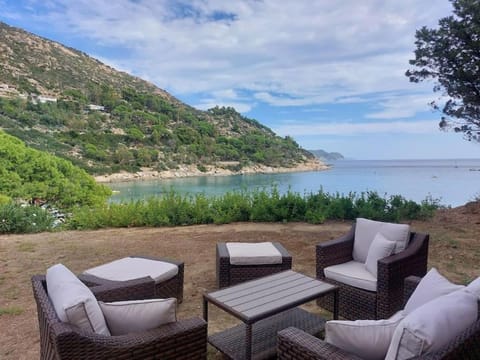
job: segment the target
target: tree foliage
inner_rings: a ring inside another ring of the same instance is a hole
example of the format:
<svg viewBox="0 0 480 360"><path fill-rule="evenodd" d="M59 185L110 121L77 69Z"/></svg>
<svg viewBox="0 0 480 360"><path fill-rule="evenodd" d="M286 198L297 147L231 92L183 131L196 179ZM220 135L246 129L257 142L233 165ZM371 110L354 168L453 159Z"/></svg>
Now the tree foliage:
<svg viewBox="0 0 480 360"><path fill-rule="evenodd" d="M21 140L0 131L0 193L13 198L20 198L25 199L40 198L63 207L70 207L76 205L98 205L104 203L107 197L111 195L111 191L107 187L97 184L94 179L83 170L75 166L71 162L28 147Z"/></svg>
<svg viewBox="0 0 480 360"><path fill-rule="evenodd" d="M434 109L443 111L443 115L440 122L440 128L446 130L451 129L464 135L467 140L480 141L480 2L476 0L450 0L454 6L453 15L440 19L438 28L434 29L423 27L416 32L416 43L415 58L408 63L416 67L405 72L411 82L418 82L429 79L436 80L433 90L437 92L441 91L449 98L443 105L435 101L431 103Z"/></svg>

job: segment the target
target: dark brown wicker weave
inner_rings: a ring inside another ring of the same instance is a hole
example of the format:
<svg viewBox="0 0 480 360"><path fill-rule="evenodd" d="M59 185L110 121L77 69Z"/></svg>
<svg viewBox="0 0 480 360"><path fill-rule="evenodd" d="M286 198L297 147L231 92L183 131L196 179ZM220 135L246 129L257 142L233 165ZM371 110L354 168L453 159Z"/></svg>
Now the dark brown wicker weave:
<svg viewBox="0 0 480 360"><path fill-rule="evenodd" d="M352 254L355 230L355 224L347 234L337 239L318 244L316 248L316 274L319 279L339 286L339 308L340 316L349 319L386 319L402 308L404 279L409 275L424 276L427 270L429 235L411 232L409 243L404 251L379 260L378 265L377 292L369 291L350 286L324 277L324 268L329 266L343 263L353 260ZM320 307L333 311L333 296L327 296L317 300Z"/></svg>
<svg viewBox="0 0 480 360"><path fill-rule="evenodd" d="M292 266L292 257L284 247L279 242L272 242L272 243L282 255L282 264L250 265L234 265L230 264L230 257L225 243L217 243L216 250L216 275L218 288L235 285L243 282L287 270L290 270Z"/></svg>
<svg viewBox="0 0 480 360"><path fill-rule="evenodd" d="M182 303L183 299L184 271L184 263L180 261L174 260L168 258L141 256L130 256L133 257L142 258L170 263L178 266L178 273L170 279L155 284L155 291L152 297L155 298L168 298L172 297L176 298L178 303ZM82 274L78 276L85 282L96 284L100 284L111 285L120 284L123 282L112 281L94 276L85 274Z"/></svg>
<svg viewBox="0 0 480 360"><path fill-rule="evenodd" d="M58 318L47 294L45 276L36 274L32 279L33 292L37 305L40 334L40 359L63 359L67 360L90 359L206 359L207 343L207 324L203 319L195 318L180 320L174 323L167 324L155 329L139 333L135 333L119 336L105 336L82 330L75 326L61 322ZM150 278L145 278L117 283L97 285L90 288L99 301L114 301L150 298L155 296L154 281Z"/></svg>
<svg viewBox="0 0 480 360"><path fill-rule="evenodd" d="M299 360L301 359L310 360L330 359L335 360L359 360L360 358L310 335L294 327L290 327L279 332L277 346L278 359ZM480 359L480 316L475 323L464 331L440 351L436 353L417 357L411 359L436 360L465 360L476 360ZM405 302L411 294L420 280L419 277L412 276L405 279ZM479 306L479 315L480 313L480 304Z"/></svg>

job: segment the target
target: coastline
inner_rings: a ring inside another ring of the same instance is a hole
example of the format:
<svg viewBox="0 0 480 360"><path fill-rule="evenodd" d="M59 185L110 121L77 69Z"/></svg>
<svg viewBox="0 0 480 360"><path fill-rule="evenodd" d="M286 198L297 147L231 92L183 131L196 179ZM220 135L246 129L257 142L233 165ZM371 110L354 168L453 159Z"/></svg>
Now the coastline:
<svg viewBox="0 0 480 360"><path fill-rule="evenodd" d="M142 168L140 172L131 173L124 171L112 174L95 176L95 180L99 183L126 182L144 180L166 179L192 177L205 176L225 176L247 174L259 174L280 173L297 172L320 171L327 170L331 167L317 159L310 159L293 167L272 167L258 164L242 168L240 171L234 171L218 166L209 165L205 166L206 171L200 171L196 165L180 165L178 169L172 169L163 171L159 171L148 168Z"/></svg>

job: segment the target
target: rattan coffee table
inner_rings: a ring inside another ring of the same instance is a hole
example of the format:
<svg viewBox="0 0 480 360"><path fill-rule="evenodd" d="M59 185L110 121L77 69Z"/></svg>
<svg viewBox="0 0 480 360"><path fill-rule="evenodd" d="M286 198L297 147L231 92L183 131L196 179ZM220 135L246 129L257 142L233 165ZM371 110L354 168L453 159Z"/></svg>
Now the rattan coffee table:
<svg viewBox="0 0 480 360"><path fill-rule="evenodd" d="M328 294L334 293L334 319L338 319L338 287L290 270L212 292L203 295L203 307L204 319L208 322L208 306L209 302L239 319L244 323L212 335L208 339L209 343L231 359L264 359L275 355L276 347L277 331L290 326L294 326L314 335L324 329L325 320L318 315L310 313L298 307L298 306Z"/></svg>

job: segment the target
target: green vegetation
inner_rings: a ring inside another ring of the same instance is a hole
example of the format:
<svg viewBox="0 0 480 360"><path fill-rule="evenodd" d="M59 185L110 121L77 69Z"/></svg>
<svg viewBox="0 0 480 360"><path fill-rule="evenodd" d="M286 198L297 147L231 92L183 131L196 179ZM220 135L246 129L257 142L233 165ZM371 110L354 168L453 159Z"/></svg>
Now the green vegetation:
<svg viewBox="0 0 480 360"><path fill-rule="evenodd" d="M33 103L28 100L0 98L0 125L7 132L23 140L29 145L40 150L45 150L67 159L91 173L101 174L122 171L136 172L142 167L151 167L157 169L174 168L180 164L210 165L219 162L239 162L239 170L246 165L256 163L272 166L290 167L312 156L304 150L290 137L282 138L274 135L271 131L254 120L244 117L231 108L216 108L205 113L184 106L175 108L159 96L128 89L119 92L110 87L102 86L108 97L102 92L95 92L98 103L112 112L88 111L88 98L93 95L87 90L81 99L70 100L66 95L55 103Z"/></svg>
<svg viewBox="0 0 480 360"><path fill-rule="evenodd" d="M21 315L24 311L24 309L20 307L16 306L11 306L9 307L0 307L0 316L9 315L18 316L16 315Z"/></svg>
<svg viewBox="0 0 480 360"><path fill-rule="evenodd" d="M275 187L271 191L259 190L252 192L231 192L215 197L207 197L201 194L194 196L183 196L172 191L159 198L152 198L148 200L117 204L111 204L95 207L82 207L74 209L73 214L66 226L71 229L94 229L110 227L163 226L172 226L215 223L219 224L242 221L267 222L280 222L303 221L311 223L322 223L327 220L352 220L358 217L366 217L372 219L395 222L416 219L429 218L438 207L437 201L427 199L419 204L399 196L383 198L374 192L356 194L352 193L347 196L331 195L321 191L304 195L292 192L281 195Z"/></svg>
<svg viewBox="0 0 480 360"><path fill-rule="evenodd" d="M46 231L50 231L53 227L54 221L55 219L45 210L36 206L23 206L12 203L0 205L0 234L15 233L34 233Z"/></svg>
<svg viewBox="0 0 480 360"><path fill-rule="evenodd" d="M0 203L5 201L5 196L12 198L29 200L35 198L41 199L64 208L80 205L98 205L104 203L111 194L111 190L105 186L97 184L94 179L83 170L75 166L70 162L56 157L47 153L28 148L23 142L16 138L0 131L0 191L1 196ZM13 211L9 203L2 207L3 211ZM13 227L23 229L23 226L15 225Z"/></svg>

